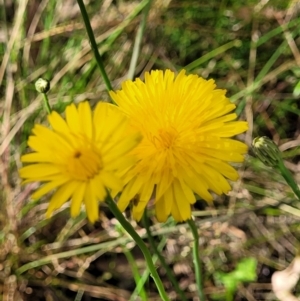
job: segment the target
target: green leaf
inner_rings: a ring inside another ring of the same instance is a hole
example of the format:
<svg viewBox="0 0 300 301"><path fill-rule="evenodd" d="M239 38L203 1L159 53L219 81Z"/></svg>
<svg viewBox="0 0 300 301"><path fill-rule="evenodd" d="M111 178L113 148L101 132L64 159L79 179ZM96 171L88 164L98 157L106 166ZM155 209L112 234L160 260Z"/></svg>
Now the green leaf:
<svg viewBox="0 0 300 301"><path fill-rule="evenodd" d="M246 258L241 261L238 264L236 268L232 273L232 275L235 279L236 281L243 282L247 282L254 281L256 278L256 267L257 263L255 258Z"/></svg>
<svg viewBox="0 0 300 301"><path fill-rule="evenodd" d="M232 300L232 297L228 297L233 295L236 291L237 287L240 283L254 281L256 278L256 270L257 262L255 258L246 258L244 259L243 259L237 264L236 269L229 273L218 272L216 273L216 277L224 286L226 290L227 300Z"/></svg>

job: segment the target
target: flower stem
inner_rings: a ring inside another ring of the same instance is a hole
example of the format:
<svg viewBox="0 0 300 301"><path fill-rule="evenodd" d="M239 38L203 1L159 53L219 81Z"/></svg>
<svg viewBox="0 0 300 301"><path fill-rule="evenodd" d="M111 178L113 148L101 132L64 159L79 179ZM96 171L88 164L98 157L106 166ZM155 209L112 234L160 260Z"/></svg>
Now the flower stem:
<svg viewBox="0 0 300 301"><path fill-rule="evenodd" d="M111 82L110 81L105 70L102 58L99 52L98 48L93 32L89 19L89 18L84 5L83 0L77 0L77 2L80 8L81 14L83 18L88 36L90 41L92 50L93 50L96 61L105 84L108 91L108 92L112 90Z"/></svg>
<svg viewBox="0 0 300 301"><path fill-rule="evenodd" d="M155 282L156 286L163 301L169 301L169 299L164 289L163 284L160 278L152 261L152 258L150 253L147 247L141 238L137 233L129 222L128 222L120 211L115 203L111 197L109 193L108 194L106 200L107 203L111 211L117 219L119 222L127 232L134 240L137 244L141 250L144 256L151 274Z"/></svg>
<svg viewBox="0 0 300 301"><path fill-rule="evenodd" d="M183 292L180 288L170 268L166 262L160 251L158 249L156 243L155 243L150 229L148 216L147 215L146 210L145 212L142 221L147 233L148 240L152 249L157 256L162 266L165 270L168 278L170 280L174 287L178 295L180 296L180 300L184 301L188 301L187 300Z"/></svg>
<svg viewBox="0 0 300 301"><path fill-rule="evenodd" d="M51 109L48 98L46 94L47 93L42 93L43 95L44 105L48 114L50 114L52 110Z"/></svg>
<svg viewBox="0 0 300 301"><path fill-rule="evenodd" d="M199 237L197 228L193 220L189 219L187 222L192 232L194 238L193 249L193 257L195 269L195 274L198 290L200 301L205 301L205 295L203 291L203 287L202 270L202 265L199 254Z"/></svg>

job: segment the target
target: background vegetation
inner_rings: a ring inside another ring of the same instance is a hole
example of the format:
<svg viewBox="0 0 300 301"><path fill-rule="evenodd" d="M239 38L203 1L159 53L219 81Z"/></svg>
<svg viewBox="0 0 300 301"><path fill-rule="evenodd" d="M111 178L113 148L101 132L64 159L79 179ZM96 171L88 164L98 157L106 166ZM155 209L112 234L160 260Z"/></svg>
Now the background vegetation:
<svg viewBox="0 0 300 301"><path fill-rule="evenodd" d="M30 200L30 194L36 185L21 186L17 171L21 165L20 156L26 149L26 141L34 123L46 123L46 114L40 98L34 88L34 82L41 76L51 80L51 89L48 95L53 108L61 112L67 104L88 99L91 103L109 99L89 45L76 0L1 0L0 5L0 111L1 115L0 140L0 300L85 300L137 300L132 271L137 268L141 275L145 272L145 263L131 239L116 227L116 222L103 206L101 220L94 225L88 223L83 212L76 220L69 219L69 211L66 205L49 220L44 219L47 198L35 203ZM166 69L179 70L184 68L205 78L214 78L220 88L227 89L227 94L236 105L239 118L249 122L251 130L245 135L238 138L250 144L253 136L264 135L271 137L284 152L287 167L299 178L300 67L299 2L278 0L266 1L252 0L246 1L226 0L214 1L178 0L152 0L135 69L130 69L134 46L148 1L88 0L86 5L99 47L114 88L118 88L121 81L129 77L143 77L144 72L153 69ZM276 300L271 288L270 279L274 271L286 268L297 254L300 235L299 222L300 211L299 203L281 176L255 159L250 151L245 163L239 167L241 177L228 196L217 197L213 206L198 202L194 211L201 238L201 249L204 266L204 286L208 300L225 300L226 287L219 276L239 269L244 258L254 258L257 262L256 279L250 283L239 282L233 300ZM152 228L162 253L173 270L180 285L190 300L197 300L191 250L192 237L185 224L174 224L172 220L160 225L154 219ZM152 280L148 278L145 284L148 300L160 300ZM157 268L171 297L176 295L158 261ZM133 223L141 235L146 237L144 227ZM241 268L246 274L248 265Z"/></svg>

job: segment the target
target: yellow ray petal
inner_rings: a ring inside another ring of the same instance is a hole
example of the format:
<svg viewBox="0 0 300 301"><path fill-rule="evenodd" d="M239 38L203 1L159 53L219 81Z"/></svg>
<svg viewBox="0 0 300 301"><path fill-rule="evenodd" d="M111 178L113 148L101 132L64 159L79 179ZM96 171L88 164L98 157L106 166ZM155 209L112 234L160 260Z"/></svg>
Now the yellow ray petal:
<svg viewBox="0 0 300 301"><path fill-rule="evenodd" d="M86 186L87 186L86 182L79 182L72 196L70 209L70 213L73 218L78 216L79 215L81 206L83 202L84 197L86 190Z"/></svg>
<svg viewBox="0 0 300 301"><path fill-rule="evenodd" d="M174 219L179 222L184 221L190 218L191 214L190 203L194 201L192 200L187 199L186 195L183 190L182 187L177 179L176 179L172 185L174 193L174 198L171 209L171 213Z"/></svg>
<svg viewBox="0 0 300 301"><path fill-rule="evenodd" d="M98 210L99 212L98 205L98 201L95 192L93 191L93 187L90 182L87 186L86 188L86 192L84 196L84 201L88 218L91 223L94 223L98 218Z"/></svg>
<svg viewBox="0 0 300 301"><path fill-rule="evenodd" d="M165 222L171 211L175 197L173 192L173 188L174 187L170 186L165 193L161 199L157 200L155 204L155 208L156 216L159 222Z"/></svg>
<svg viewBox="0 0 300 301"><path fill-rule="evenodd" d="M82 132L81 125L79 121L79 115L76 106L73 104L72 104L68 106L67 105L65 113L66 115L66 121L70 129L73 133L76 133L81 134Z"/></svg>
<svg viewBox="0 0 300 301"><path fill-rule="evenodd" d="M123 181L113 173L111 172L102 171L99 177L104 186L110 189L119 191L122 190L122 189L124 185ZM97 183L97 179L96 178L94 182Z"/></svg>
<svg viewBox="0 0 300 301"><path fill-rule="evenodd" d="M79 103L78 108L78 113L79 121L81 128L82 133L84 133L86 137L87 137L92 140L94 132L93 127L92 118L92 114L90 106L88 102L86 101Z"/></svg>
<svg viewBox="0 0 300 301"><path fill-rule="evenodd" d="M70 199L70 198L73 194L75 190L78 185L76 182L69 182L58 188L58 189L54 194L50 200L50 202L46 213L46 217L49 218L54 210L58 209L59 208Z"/></svg>
<svg viewBox="0 0 300 301"><path fill-rule="evenodd" d="M49 192L56 188L60 187L60 186L65 184L65 183L69 180L64 177L56 177L58 178L54 181L49 182L45 184L33 193L31 197L33 198L31 199L37 200L42 197L42 196L47 194Z"/></svg>
<svg viewBox="0 0 300 301"><path fill-rule="evenodd" d="M53 130L59 133L61 133L68 134L69 132L70 131L68 126L64 119L55 111L52 111L50 115L48 115L48 120L51 125Z"/></svg>
<svg viewBox="0 0 300 301"><path fill-rule="evenodd" d="M19 174L21 178L31 178L33 179L40 178L42 179L44 177L56 175L60 173L60 171L58 167L54 165L45 163L40 163L38 164L34 164L23 167L19 170Z"/></svg>

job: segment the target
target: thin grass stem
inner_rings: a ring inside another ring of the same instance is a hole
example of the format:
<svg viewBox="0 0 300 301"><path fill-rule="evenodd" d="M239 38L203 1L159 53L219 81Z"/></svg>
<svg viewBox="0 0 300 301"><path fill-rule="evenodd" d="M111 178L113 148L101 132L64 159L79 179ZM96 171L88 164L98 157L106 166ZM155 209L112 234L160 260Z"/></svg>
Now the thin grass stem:
<svg viewBox="0 0 300 301"><path fill-rule="evenodd" d="M151 6L152 0L149 0L147 4L144 8L143 10L142 19L140 25L138 29L133 48L133 53L131 59L128 74L127 78L132 80L134 76L137 63L137 60L140 52L141 44L144 33L149 12Z"/></svg>
<svg viewBox="0 0 300 301"><path fill-rule="evenodd" d="M75 249L46 256L35 261L31 261L23 265L16 270L16 275L19 275L18 276L31 269L48 264L56 260L70 257L93 252L101 250L110 250L121 244L125 244L130 241L131 241L130 238L120 238L113 241L103 242L104 243L95 244L85 247Z"/></svg>
<svg viewBox="0 0 300 301"><path fill-rule="evenodd" d="M231 41L215 49L195 60L183 68L189 72L190 72L198 67L202 64L211 59L221 54L234 47L240 47L242 46L242 42L239 40L233 40L235 41Z"/></svg>
<svg viewBox="0 0 300 301"><path fill-rule="evenodd" d="M75 298L74 301L81 301L84 293L84 290L83 289L79 289Z"/></svg>
<svg viewBox="0 0 300 301"><path fill-rule="evenodd" d="M99 51L91 25L89 19L83 0L77 0L84 22L86 29L91 45L96 61L100 71L101 75L106 86L108 92L112 90L113 90L111 84L111 83L105 70L105 69L102 58Z"/></svg>
<svg viewBox="0 0 300 301"><path fill-rule="evenodd" d="M141 280L141 276L140 276L138 268L135 260L131 252L124 246L123 248L123 252L126 257L129 264L131 268L136 285L138 286ZM142 286L140 290L139 295L142 301L147 301L148 299L144 286Z"/></svg>

